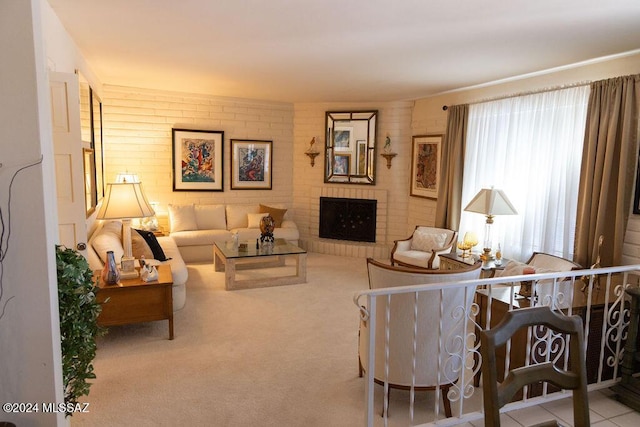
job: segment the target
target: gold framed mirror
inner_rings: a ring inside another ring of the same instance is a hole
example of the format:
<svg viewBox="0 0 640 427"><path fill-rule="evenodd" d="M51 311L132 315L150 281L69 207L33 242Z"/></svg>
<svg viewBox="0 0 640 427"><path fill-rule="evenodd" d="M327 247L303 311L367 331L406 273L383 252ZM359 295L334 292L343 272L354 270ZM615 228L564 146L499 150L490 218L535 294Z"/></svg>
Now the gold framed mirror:
<svg viewBox="0 0 640 427"><path fill-rule="evenodd" d="M377 113L376 109L368 111L330 111L326 112L325 128L326 132L325 157L325 183L343 183L369 185L375 185L375 166Z"/></svg>
<svg viewBox="0 0 640 427"><path fill-rule="evenodd" d="M88 81L82 73L77 71L79 87L79 94L81 137L83 150L85 185L86 211L87 218L91 215L104 196L104 177L103 154L102 123L102 104L100 98L90 85Z"/></svg>

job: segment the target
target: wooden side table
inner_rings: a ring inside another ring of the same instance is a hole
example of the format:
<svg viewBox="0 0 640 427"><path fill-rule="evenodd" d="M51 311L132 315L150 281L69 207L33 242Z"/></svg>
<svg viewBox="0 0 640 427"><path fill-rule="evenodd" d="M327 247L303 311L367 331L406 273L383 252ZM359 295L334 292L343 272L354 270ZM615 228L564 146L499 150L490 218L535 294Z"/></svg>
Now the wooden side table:
<svg viewBox="0 0 640 427"><path fill-rule="evenodd" d="M173 283L170 265L157 265L159 275L157 281L145 282L139 278L122 280L116 285L106 285L99 280L101 270L94 271L94 279L98 284L97 301L102 304L102 310L98 318L98 326L112 326L160 320L168 320L169 326L169 339L173 341L174 335L172 287Z"/></svg>

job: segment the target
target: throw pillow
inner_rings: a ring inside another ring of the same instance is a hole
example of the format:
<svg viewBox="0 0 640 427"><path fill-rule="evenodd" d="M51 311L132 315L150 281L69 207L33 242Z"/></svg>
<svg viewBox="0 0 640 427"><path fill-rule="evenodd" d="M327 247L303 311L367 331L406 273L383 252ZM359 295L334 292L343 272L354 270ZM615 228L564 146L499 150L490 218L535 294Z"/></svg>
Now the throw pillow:
<svg viewBox="0 0 640 427"><path fill-rule="evenodd" d="M227 230L226 222L225 205L195 205L195 212L196 222L199 230Z"/></svg>
<svg viewBox="0 0 640 427"><path fill-rule="evenodd" d="M260 204L260 213L269 213L274 220L274 224L275 228L281 228L283 219L288 209L281 209L273 207Z"/></svg>
<svg viewBox="0 0 640 427"><path fill-rule="evenodd" d="M195 213L194 204L186 205L175 205L169 204L168 208L171 230L171 232L194 230L198 229Z"/></svg>
<svg viewBox="0 0 640 427"><path fill-rule="evenodd" d="M260 223L262 219L263 218L269 214L267 213L249 213L248 216L248 228L260 228Z"/></svg>
<svg viewBox="0 0 640 427"><path fill-rule="evenodd" d="M155 235L150 231L136 229L136 231L146 242L151 250L154 259L161 261L166 261L172 258L167 258Z"/></svg>
<svg viewBox="0 0 640 427"><path fill-rule="evenodd" d="M248 228L248 213L259 213L259 205L226 205L226 209L227 229L230 230L241 228Z"/></svg>
<svg viewBox="0 0 640 427"><path fill-rule="evenodd" d="M137 230L132 228L131 232L132 248L132 254L136 259L140 259L143 257L146 259L153 259L154 255L149 245L144 238Z"/></svg>
<svg viewBox="0 0 640 427"><path fill-rule="evenodd" d="M432 233L419 230L416 230L413 235L411 245L411 249L420 251L429 252L433 249L438 249L443 247L446 241L447 235L446 233Z"/></svg>

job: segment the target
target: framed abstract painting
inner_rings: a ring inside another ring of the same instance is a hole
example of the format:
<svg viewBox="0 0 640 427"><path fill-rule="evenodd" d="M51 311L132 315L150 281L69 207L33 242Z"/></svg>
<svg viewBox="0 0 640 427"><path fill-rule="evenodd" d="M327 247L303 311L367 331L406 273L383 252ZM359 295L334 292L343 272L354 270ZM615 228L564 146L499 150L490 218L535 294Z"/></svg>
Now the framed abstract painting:
<svg viewBox="0 0 640 427"><path fill-rule="evenodd" d="M272 189L272 141L256 140L249 140L231 139L231 189Z"/></svg>
<svg viewBox="0 0 640 427"><path fill-rule="evenodd" d="M192 130L184 129L172 129L173 143L173 191L224 191L223 182L223 131Z"/></svg>
<svg viewBox="0 0 640 427"><path fill-rule="evenodd" d="M442 135L413 136L412 164L411 175L411 186L410 195L420 197L434 199L438 199L438 189L440 169Z"/></svg>

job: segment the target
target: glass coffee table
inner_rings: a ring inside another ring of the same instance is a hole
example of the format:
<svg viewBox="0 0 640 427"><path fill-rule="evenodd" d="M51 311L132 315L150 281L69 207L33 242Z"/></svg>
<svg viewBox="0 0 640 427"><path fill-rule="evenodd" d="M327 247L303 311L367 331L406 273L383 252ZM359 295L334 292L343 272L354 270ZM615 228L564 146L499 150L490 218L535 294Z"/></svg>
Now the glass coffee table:
<svg viewBox="0 0 640 427"><path fill-rule="evenodd" d="M256 248L256 242L243 242L246 246L240 245L236 246L231 242L216 242L213 247L215 272L225 271L225 290L232 290L306 283L306 265L307 251L282 239L277 239L271 245L263 244L260 248ZM295 274L277 274L283 272L289 272L294 266L286 266L286 259L293 259L295 263ZM239 269L246 270L255 270L246 273L244 278L238 279L236 274ZM279 269L270 271L266 270L275 267Z"/></svg>

